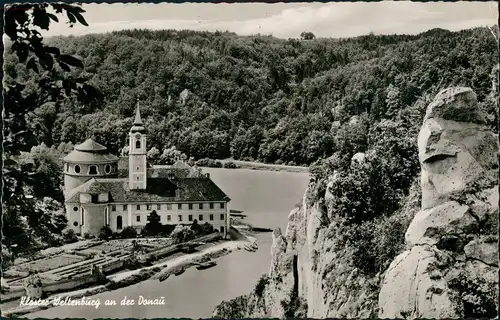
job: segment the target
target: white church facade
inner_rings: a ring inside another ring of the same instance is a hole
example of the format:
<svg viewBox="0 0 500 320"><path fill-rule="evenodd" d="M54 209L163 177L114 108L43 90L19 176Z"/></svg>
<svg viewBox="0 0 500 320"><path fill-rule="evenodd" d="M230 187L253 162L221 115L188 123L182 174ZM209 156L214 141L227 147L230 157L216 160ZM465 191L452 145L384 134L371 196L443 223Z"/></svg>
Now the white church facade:
<svg viewBox="0 0 500 320"><path fill-rule="evenodd" d="M160 216L162 224L192 224L195 219L200 224L207 222L222 233L226 239L230 227L229 206L230 199L210 178L208 174L202 174L198 170L181 161L167 168L151 168L147 162L147 135L140 116L139 106L137 108L134 123L129 133L129 155L125 158L120 158L109 153L106 147L91 139L86 140L64 158L64 178L65 206L68 225L78 234L98 234L102 227L107 226L114 232L119 232L129 226L140 230L146 225L149 214L154 210Z"/></svg>

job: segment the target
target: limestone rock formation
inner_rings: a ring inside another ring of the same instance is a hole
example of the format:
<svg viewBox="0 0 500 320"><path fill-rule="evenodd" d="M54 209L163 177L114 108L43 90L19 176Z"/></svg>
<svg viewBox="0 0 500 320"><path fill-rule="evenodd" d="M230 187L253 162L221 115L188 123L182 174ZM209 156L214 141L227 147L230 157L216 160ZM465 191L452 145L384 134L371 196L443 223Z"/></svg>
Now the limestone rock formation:
<svg viewBox="0 0 500 320"><path fill-rule="evenodd" d="M406 318L423 317L428 318L493 316L497 306L498 266L497 225L498 218L497 139L484 123L484 117L479 110L475 94L468 88L454 88L441 92L429 106L418 139L422 183L413 185L401 209L388 219L374 221L373 228L381 227L376 223L388 223L383 232L391 233L398 223L406 231L405 237L396 237L387 241L398 241L385 258L390 265L383 272L373 275L357 269L352 262L356 246L342 241L344 232L349 232L333 205L335 185L342 179L342 172L333 169L320 178L321 184L313 177L300 206L290 213L286 231L276 230L273 235L272 260L269 272L259 282L252 293L221 304L214 312L214 317L281 317L340 318ZM373 155L369 149L366 154L358 153L351 158L351 168L363 167Z"/></svg>
<svg viewBox="0 0 500 320"><path fill-rule="evenodd" d="M386 272L379 296L379 318L411 317L439 318L448 317L494 317L498 302L498 240L496 235L498 218L498 139L484 124L485 117L478 108L476 96L470 88L450 88L439 93L429 106L418 139L419 155L421 167L422 206L407 230L406 237L407 250L396 257Z"/></svg>

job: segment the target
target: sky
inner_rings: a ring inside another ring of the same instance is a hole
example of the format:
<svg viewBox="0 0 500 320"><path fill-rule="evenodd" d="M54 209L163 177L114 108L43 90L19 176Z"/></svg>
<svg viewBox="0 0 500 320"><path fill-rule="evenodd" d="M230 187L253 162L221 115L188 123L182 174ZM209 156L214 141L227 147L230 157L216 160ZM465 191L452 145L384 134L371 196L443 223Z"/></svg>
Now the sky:
<svg viewBox="0 0 500 320"><path fill-rule="evenodd" d="M50 32L41 33L45 36L62 35L78 35L136 28L157 29L184 29L214 31L230 31L242 35L260 34L271 35L282 38L298 38L303 31L313 32L317 37L328 37L333 38L359 36L372 32L376 34L415 34L434 28L441 28L454 31L479 26L492 26L498 22L497 2L441 2L425 3L402 1L385 1L373 3L362 2L326 3L279 3L275 4L257 3L222 4L199 3L125 4L84 4L84 16L90 27L78 26L71 28L63 23L52 24Z"/></svg>

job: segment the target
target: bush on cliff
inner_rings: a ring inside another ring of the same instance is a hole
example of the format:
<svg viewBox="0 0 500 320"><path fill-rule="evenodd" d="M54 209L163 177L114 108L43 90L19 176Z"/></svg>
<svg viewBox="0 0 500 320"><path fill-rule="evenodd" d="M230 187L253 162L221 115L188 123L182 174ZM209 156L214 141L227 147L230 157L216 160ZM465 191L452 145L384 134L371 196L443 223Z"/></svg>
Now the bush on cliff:
<svg viewBox="0 0 500 320"><path fill-rule="evenodd" d="M258 298L262 298L264 291L266 287L269 283L269 278L267 274L263 274L259 279L254 289L255 296L256 295Z"/></svg>

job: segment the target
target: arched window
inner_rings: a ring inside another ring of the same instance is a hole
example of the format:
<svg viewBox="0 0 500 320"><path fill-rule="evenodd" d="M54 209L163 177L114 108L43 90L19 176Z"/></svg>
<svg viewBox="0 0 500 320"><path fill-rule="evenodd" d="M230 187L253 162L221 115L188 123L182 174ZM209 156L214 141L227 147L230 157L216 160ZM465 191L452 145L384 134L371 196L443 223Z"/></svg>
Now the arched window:
<svg viewBox="0 0 500 320"><path fill-rule="evenodd" d="M118 215L117 217L116 226L117 224L117 229L122 229L122 216Z"/></svg>
<svg viewBox="0 0 500 320"><path fill-rule="evenodd" d="M111 171L111 167L108 163L105 167L105 171L108 175Z"/></svg>
<svg viewBox="0 0 500 320"><path fill-rule="evenodd" d="M89 174L92 175L96 175L97 173L97 167L94 165L93 165L89 167Z"/></svg>
<svg viewBox="0 0 500 320"><path fill-rule="evenodd" d="M74 169L75 173L80 173L80 166L79 165L75 165Z"/></svg>
<svg viewBox="0 0 500 320"><path fill-rule="evenodd" d="M140 149L141 148L141 144L140 140L136 140L136 144L135 147L136 149Z"/></svg>

